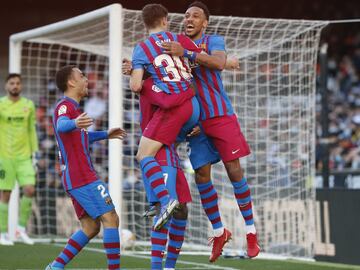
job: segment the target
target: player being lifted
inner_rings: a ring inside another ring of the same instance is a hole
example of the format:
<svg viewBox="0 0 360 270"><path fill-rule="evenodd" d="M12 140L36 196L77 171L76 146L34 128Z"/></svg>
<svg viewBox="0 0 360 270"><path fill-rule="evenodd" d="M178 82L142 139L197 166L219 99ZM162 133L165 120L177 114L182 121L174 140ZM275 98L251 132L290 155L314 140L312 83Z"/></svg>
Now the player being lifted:
<svg viewBox="0 0 360 270"><path fill-rule="evenodd" d="M140 164L144 183L149 182L161 204L161 208L159 216L155 225L155 229L160 229L170 216L179 203L175 200L171 199L165 185L161 168L154 157L163 145L171 146L176 140L178 134L183 126L191 117L193 113L197 110L199 105L195 97L191 87L192 79L191 71L185 56L191 59L192 51L189 49L200 51L190 39L183 35L177 35L167 31L167 9L161 5L157 4L148 4L143 8L142 13L144 23L150 35L145 41L138 44L134 50L132 60L132 69L130 83L130 87L132 91L137 93L141 91L143 76L145 72L149 73L157 87L169 95L179 95L191 90L191 95L182 103L173 108L156 110L144 131L139 144L138 152L136 157ZM185 47L184 54L180 56L172 56L163 53L162 43L166 41L177 41Z"/></svg>
<svg viewBox="0 0 360 270"><path fill-rule="evenodd" d="M104 228L103 233L103 242L107 258L108 265L108 269L120 269L120 243L118 227L119 225L119 218L115 210L106 184L100 180L95 171L90 157L89 148L89 144L96 141L107 139L123 139L126 134L121 128L112 128L107 131L100 131L88 132L87 128L93 124L93 120L80 110L79 103L83 97L88 96L88 91L87 87L88 81L85 75L75 66L65 66L58 71L56 75L56 83L59 90L63 92L64 96L56 105L53 117L53 125L59 150L63 187L71 198L77 215L81 224L81 229L72 235L64 249L54 261L47 266L46 270L57 270L64 269L65 265L69 263L93 237L99 233L101 222Z"/></svg>
<svg viewBox="0 0 360 270"><path fill-rule="evenodd" d="M224 38L217 35L208 35L204 33L209 21L209 11L206 5L201 2L197 1L190 5L185 14L184 25L186 34L206 53L194 54L190 57L195 63L193 70L196 91L196 95L199 101L201 110L200 123L204 135L197 136L190 139L190 159L195 172L195 178L204 209L212 225L214 232L213 247L210 261L214 262L220 255L223 247L232 235L222 224L218 206L218 197L211 180L211 164L218 162L221 157L234 190L234 194L241 213L246 223L247 243L247 253L249 257L256 257L260 250L257 239L256 230L254 224L250 191L238 159L250 154L250 150L241 130L235 114L221 80L221 72L226 64L226 58ZM177 42L163 43L164 52L174 56L185 54L182 45Z"/></svg>

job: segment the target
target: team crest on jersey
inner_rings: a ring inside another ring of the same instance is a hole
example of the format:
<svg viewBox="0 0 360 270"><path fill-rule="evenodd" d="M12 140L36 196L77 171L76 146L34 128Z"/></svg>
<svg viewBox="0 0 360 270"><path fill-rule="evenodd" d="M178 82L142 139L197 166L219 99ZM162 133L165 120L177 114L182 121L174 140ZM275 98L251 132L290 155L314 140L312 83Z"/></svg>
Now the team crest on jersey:
<svg viewBox="0 0 360 270"><path fill-rule="evenodd" d="M153 91L157 93L159 93L163 91L158 87L155 85L153 85L152 88Z"/></svg>
<svg viewBox="0 0 360 270"><path fill-rule="evenodd" d="M67 111L67 106L66 105L62 105L59 109L58 111L58 115L61 115L66 113Z"/></svg>
<svg viewBox="0 0 360 270"><path fill-rule="evenodd" d="M201 43L203 44L199 44L198 47L199 47L205 51L207 51L207 46L206 45L208 44L205 43Z"/></svg>
<svg viewBox="0 0 360 270"><path fill-rule="evenodd" d="M111 197L107 197L105 198L105 202L107 205L111 205L112 201Z"/></svg>
<svg viewBox="0 0 360 270"><path fill-rule="evenodd" d="M29 110L29 108L27 107L23 107L23 112L27 113Z"/></svg>

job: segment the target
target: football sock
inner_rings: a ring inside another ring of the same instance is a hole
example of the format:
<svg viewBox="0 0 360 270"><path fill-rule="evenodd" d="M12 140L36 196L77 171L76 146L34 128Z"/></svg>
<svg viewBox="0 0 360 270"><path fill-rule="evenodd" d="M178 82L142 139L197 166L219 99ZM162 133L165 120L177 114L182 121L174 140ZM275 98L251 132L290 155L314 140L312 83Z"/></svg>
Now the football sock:
<svg viewBox="0 0 360 270"><path fill-rule="evenodd" d="M255 228L254 225L252 206L251 196L249 187L248 186L246 178L244 177L238 182L231 182L233 186L234 190L234 194L236 198L239 208L244 219L246 224L247 230L251 230Z"/></svg>
<svg viewBox="0 0 360 270"><path fill-rule="evenodd" d="M151 187L158 199L159 199L161 206L165 206L169 203L170 197L164 181L162 169L154 157L146 157L140 161L140 166L143 173L143 181L149 181Z"/></svg>
<svg viewBox="0 0 360 270"><path fill-rule="evenodd" d="M183 242L184 242L184 236L186 228L187 220L177 219L173 217L171 220L170 224L169 233L169 241L167 249L167 254L165 264L165 268L175 268L176 262L179 256Z"/></svg>
<svg viewBox="0 0 360 270"><path fill-rule="evenodd" d="M151 235L151 269L154 270L163 269L162 266L162 262L166 246L168 233L169 222L168 222L159 230L155 230L152 226ZM155 224L158 218L154 218L154 220L153 224Z"/></svg>
<svg viewBox="0 0 360 270"><path fill-rule="evenodd" d="M111 270L119 270L120 268L120 241L119 232L118 228L104 228L103 238L103 242L106 253L108 265L108 269Z"/></svg>
<svg viewBox="0 0 360 270"><path fill-rule="evenodd" d="M197 185L199 192L203 209L204 209L207 216L211 223L216 237L221 236L223 231L223 227L218 206L218 196L216 191L213 185L211 179L208 183L198 184Z"/></svg>
<svg viewBox="0 0 360 270"><path fill-rule="evenodd" d="M51 266L57 267L60 268L64 268L66 264L68 264L81 250L89 241L89 239L85 233L81 230L79 230L70 237L67 244L64 249L52 263Z"/></svg>

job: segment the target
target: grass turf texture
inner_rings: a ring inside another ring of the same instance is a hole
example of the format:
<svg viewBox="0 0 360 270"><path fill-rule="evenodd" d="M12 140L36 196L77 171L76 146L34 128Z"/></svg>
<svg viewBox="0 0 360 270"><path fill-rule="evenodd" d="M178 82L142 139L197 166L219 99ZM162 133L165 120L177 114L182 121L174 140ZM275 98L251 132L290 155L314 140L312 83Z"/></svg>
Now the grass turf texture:
<svg viewBox="0 0 360 270"><path fill-rule="evenodd" d="M180 262L176 265L178 270L190 269L204 269L208 270L213 269L231 270L235 269L248 270L340 270L349 269L360 270L360 266L353 266L349 265L314 262L315 263L291 260L282 261L257 259L251 260L227 259L221 258L214 264L209 264L207 256L194 256L184 255L179 258ZM57 256L63 247L52 244L37 244L33 246L29 246L21 244L17 244L14 246L8 247L4 246L0 246L0 270L31 269L41 270L45 269L46 265ZM84 249L65 269L74 269L106 269L106 261L105 254L102 252L101 245L91 245L91 250ZM121 258L122 270L131 269L150 269L150 263L149 256L141 255L137 255L133 254L124 254Z"/></svg>

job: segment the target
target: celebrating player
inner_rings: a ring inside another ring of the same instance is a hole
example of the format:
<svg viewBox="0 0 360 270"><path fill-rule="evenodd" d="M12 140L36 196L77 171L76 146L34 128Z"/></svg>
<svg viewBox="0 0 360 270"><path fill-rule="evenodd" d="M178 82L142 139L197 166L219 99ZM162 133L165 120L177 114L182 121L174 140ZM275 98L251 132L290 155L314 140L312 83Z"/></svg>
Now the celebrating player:
<svg viewBox="0 0 360 270"><path fill-rule="evenodd" d="M214 232L213 247L210 261L214 262L220 255L223 247L230 238L232 234L223 226L218 207L218 197L211 180L211 164L218 162L220 157L224 164L229 178L233 186L236 199L240 210L246 224L247 240L247 253L249 257L256 257L260 250L257 240L256 230L254 224L250 191L238 159L249 154L250 150L240 128L238 121L222 83L221 72L226 65L226 58L224 38L220 36L203 34L209 22L209 11L205 4L198 1L191 4L185 14L184 26L186 35L192 39L205 53L192 54L195 64L193 71L195 86L201 110L200 122L203 131L206 136L202 135L191 138L190 143L191 154L190 159L196 173L195 177L203 207L212 225ZM163 43L164 52L174 55L184 55L184 48L177 42Z"/></svg>
<svg viewBox="0 0 360 270"><path fill-rule="evenodd" d="M8 205L12 189L15 187L15 181L17 180L24 193L20 200L20 214L19 223L16 232L16 238L27 244L33 244L33 240L29 238L26 233L25 228L29 219L31 212L32 199L35 192L35 172L32 159L38 149L38 143L35 124L35 108L32 101L20 96L22 90L21 75L12 73L7 76L5 87L8 95L0 99L0 180L0 245L14 245L8 236Z"/></svg>
<svg viewBox="0 0 360 270"><path fill-rule="evenodd" d="M142 81L145 70L150 74L156 84L161 90L170 95L176 95L188 91L193 91L191 87L192 79L191 70L184 55L191 59L193 52L189 49L199 50L190 39L182 35L176 35L167 31L167 12L166 8L158 4L149 4L144 7L142 11L143 20L150 35L145 41L138 44L134 50L132 60L132 69L130 83L131 90L138 93L142 88ZM166 189L160 166L154 157L163 145L171 146L175 142L176 138L184 124L190 119L193 113L199 106L196 98L192 98L194 94L191 94L187 100L173 108L167 109L163 109L159 108L154 114L144 131L140 141L137 156L143 175L144 182L149 182L161 204L161 211L157 222L154 228L159 229L164 224L178 205L177 201L171 199ZM162 43L166 41L178 41L186 48L183 55L174 57L163 53Z"/></svg>
<svg viewBox="0 0 360 270"><path fill-rule="evenodd" d="M47 266L46 270L57 270L64 269L65 265L69 263L93 237L99 233L100 229L100 223L102 223L104 228L103 233L103 241L108 263L108 269L120 269L120 243L118 227L119 225L119 218L115 210L106 184L100 180L95 171L90 158L89 148L89 144L96 141L106 139L123 139L126 134L121 128L112 128L107 131L102 131L88 132L87 128L93 124L93 120L80 110L79 103L83 97L88 96L88 91L87 87L88 81L85 75L75 66L65 66L58 71L56 75L56 82L57 86L65 95L56 105L53 117L53 124L59 150L62 174L62 183L64 188L71 198L77 215L80 221L82 229L72 235L64 249L54 261Z"/></svg>

